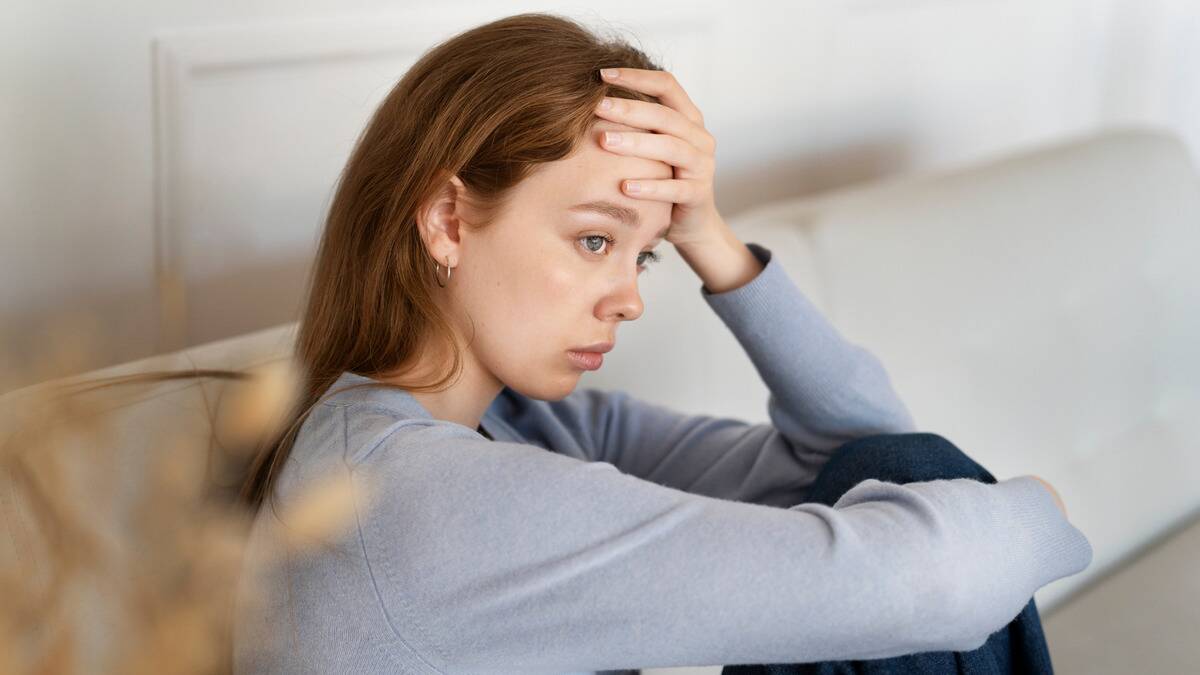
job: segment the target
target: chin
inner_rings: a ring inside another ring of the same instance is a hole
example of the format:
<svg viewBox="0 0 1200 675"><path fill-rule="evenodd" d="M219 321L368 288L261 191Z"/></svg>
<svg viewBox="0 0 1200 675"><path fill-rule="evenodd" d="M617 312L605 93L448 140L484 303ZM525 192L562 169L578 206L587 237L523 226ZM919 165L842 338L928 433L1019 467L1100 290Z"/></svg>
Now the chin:
<svg viewBox="0 0 1200 675"><path fill-rule="evenodd" d="M530 382L516 382L506 384L509 388L529 398L545 401L557 401L563 399L575 390L579 382L581 373L574 373L556 378L545 378Z"/></svg>

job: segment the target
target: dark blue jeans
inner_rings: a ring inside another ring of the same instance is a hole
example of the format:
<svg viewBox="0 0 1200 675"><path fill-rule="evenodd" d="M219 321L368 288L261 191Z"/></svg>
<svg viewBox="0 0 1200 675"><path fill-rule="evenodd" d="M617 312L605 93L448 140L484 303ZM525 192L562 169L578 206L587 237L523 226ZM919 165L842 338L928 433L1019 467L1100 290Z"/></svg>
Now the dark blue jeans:
<svg viewBox="0 0 1200 675"><path fill-rule="evenodd" d="M721 675L833 675L852 674L875 675L967 673L972 675L1020 673L1053 673L1052 665L1035 600L1031 600L1014 620L990 636L984 645L970 652L924 652L882 659L835 661L811 663L725 666ZM813 484L807 501L832 505L850 488L868 478L897 483L957 478L970 478L987 483L998 482L991 474L945 438L931 433L908 433L864 437L845 444L836 450Z"/></svg>

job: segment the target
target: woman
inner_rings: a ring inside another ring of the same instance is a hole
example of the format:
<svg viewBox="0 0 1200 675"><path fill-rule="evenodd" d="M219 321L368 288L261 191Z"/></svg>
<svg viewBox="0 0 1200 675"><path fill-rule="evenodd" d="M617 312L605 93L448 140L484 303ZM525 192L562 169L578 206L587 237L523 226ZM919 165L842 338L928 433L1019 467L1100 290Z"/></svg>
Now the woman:
<svg viewBox="0 0 1200 675"><path fill-rule="evenodd" d="M462 673L580 672L683 665L762 664L761 672L946 670L1001 666L1005 671L1050 667L1031 596L1039 586L1086 568L1092 553L1085 537L1067 521L1051 488L1030 475L999 482L942 438L918 433L877 358L843 339L803 296L763 245L740 242L713 206L714 142L699 111L672 76L625 43L603 41L567 19L528 13L458 34L424 55L380 104L342 174L319 249L295 352L308 380L292 427L259 456L243 493L250 505L285 503L310 485L335 475L366 490L350 528L319 553L298 557L246 591L266 599L241 608L235 633L236 671ZM638 278L665 239L699 276L699 292L740 341L770 390L770 425L683 414L618 393L576 388L580 376L616 345L619 324L642 315ZM286 549L287 526L273 509L259 509L250 540L253 555Z"/></svg>

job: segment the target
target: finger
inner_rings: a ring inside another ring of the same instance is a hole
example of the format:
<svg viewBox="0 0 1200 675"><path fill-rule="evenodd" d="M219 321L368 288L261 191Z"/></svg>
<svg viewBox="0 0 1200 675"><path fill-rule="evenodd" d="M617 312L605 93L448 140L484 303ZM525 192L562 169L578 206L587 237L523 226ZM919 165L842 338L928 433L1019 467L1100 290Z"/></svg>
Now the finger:
<svg viewBox="0 0 1200 675"><path fill-rule="evenodd" d="M605 68L601 73L605 81L656 96L664 104L679 111L686 117L697 124L703 126L703 115L673 75L667 71L627 68Z"/></svg>
<svg viewBox="0 0 1200 675"><path fill-rule="evenodd" d="M677 179L638 179L622 181L622 191L632 197L684 204L688 204L696 200L699 192L694 181Z"/></svg>
<svg viewBox="0 0 1200 675"><path fill-rule="evenodd" d="M607 131L602 133L600 140L604 148L619 154L630 155L658 160L683 169L703 173L710 169L711 156L704 153L694 146L680 138L672 135L647 132L631 132L627 131L617 132Z"/></svg>
<svg viewBox="0 0 1200 675"><path fill-rule="evenodd" d="M607 97L602 101L611 103L607 109L602 104L596 108L596 114L602 118L639 128L657 131L683 138L698 148L710 153L715 149L715 140L709 132L676 110L657 103L612 97Z"/></svg>

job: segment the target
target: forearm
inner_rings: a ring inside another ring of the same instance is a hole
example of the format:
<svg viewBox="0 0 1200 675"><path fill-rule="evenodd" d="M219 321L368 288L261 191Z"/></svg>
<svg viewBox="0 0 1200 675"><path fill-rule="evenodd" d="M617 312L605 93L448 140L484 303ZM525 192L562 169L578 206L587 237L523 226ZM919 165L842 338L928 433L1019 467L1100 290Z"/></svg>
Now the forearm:
<svg viewBox="0 0 1200 675"><path fill-rule="evenodd" d="M915 429L911 416L893 388L888 373L876 356L865 348L847 340L794 284L768 250L754 243L745 245L765 269L744 286L721 294L701 294L742 345L773 396L769 400L769 411L773 424L799 447L821 455L853 438L878 433L901 433Z"/></svg>

